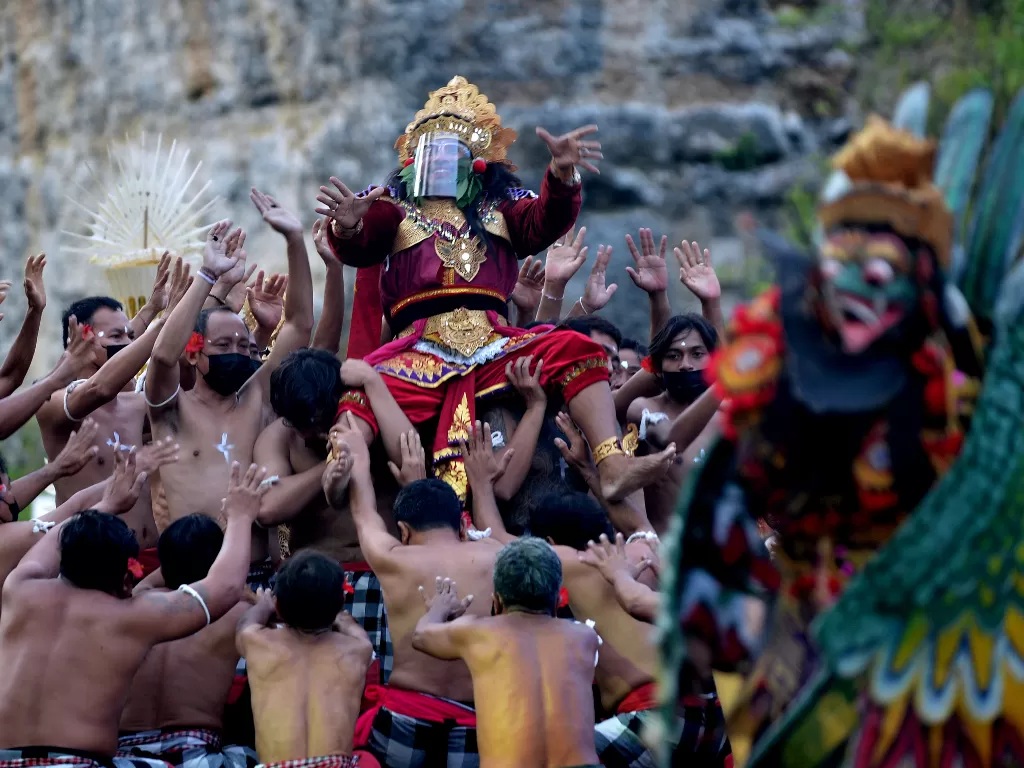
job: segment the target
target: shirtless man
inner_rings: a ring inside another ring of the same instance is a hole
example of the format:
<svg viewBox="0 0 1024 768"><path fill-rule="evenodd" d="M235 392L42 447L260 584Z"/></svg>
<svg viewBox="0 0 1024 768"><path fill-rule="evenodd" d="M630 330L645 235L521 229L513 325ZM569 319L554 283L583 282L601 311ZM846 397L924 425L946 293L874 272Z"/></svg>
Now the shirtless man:
<svg viewBox="0 0 1024 768"><path fill-rule="evenodd" d="M113 454L115 450L127 451L143 445L147 414L145 400L134 388L134 379L149 358L159 333L161 320L153 321L137 339L120 303L110 297L93 296L72 303L62 315L64 343L68 342L69 319L74 316L85 329L85 338L93 344L91 357L83 361L74 381L63 390L53 394L37 415L48 458L52 461L63 448L72 432L89 416L97 425L94 458L76 475L55 482L58 505L75 493L109 477L114 465ZM150 304L159 310L174 306L183 296L189 282L189 267L177 258L171 279L171 258L166 253L159 267ZM143 550L154 548L158 534L153 515L150 488L146 486L136 507L122 518L133 530ZM143 562L155 569L155 557L142 557Z"/></svg>
<svg viewBox="0 0 1024 768"><path fill-rule="evenodd" d="M471 671L478 714L477 736L481 768L505 766L527 766L543 768L598 766L594 732L594 704L591 688L600 640L591 626L555 618L562 578L562 567L551 547L538 538L524 538L509 544L498 552L494 566L491 617L465 616L473 595L459 601L454 580L437 577L430 597L421 585L428 611L416 624L412 647L439 659L464 661Z"/></svg>
<svg viewBox="0 0 1024 768"><path fill-rule="evenodd" d="M384 765L394 768L418 768L449 764L477 766L472 678L465 664L459 661L439 661L412 648L412 634L424 610L417 586L432 582L439 572L451 577L475 594L488 595L492 588L491 574L497 549L492 542L467 542L461 519L461 504L451 487L437 479L421 480L408 485L399 493L393 508L401 538L394 538L377 512L366 443L349 413L342 416L345 430L331 434L337 450L346 449L351 457L348 502L359 535L360 549L382 584L388 622L394 645L394 667L388 686L381 690L368 687L367 694L377 705L360 717L356 732L356 747L364 746ZM338 460L329 464L324 474L324 490L332 506L344 505L345 469ZM487 606L472 607L471 613L486 616Z"/></svg>
<svg viewBox="0 0 1024 768"><path fill-rule="evenodd" d="M653 627L630 616L616 600L614 587L596 570L580 561L580 552L586 550L588 541L613 533L609 520L596 501L581 492L544 499L530 523L532 535L547 539L561 563L561 573L568 595L568 605L574 617L593 621L604 642L594 677L599 690L602 709L608 713L646 711L655 707L654 687L658 668L657 648L653 642ZM501 468L489 443L489 426L478 423L466 448L466 468L472 493L473 518L477 528L491 528L491 538L498 544L517 540L503 528L491 488ZM611 739L598 730L598 754L604 758L629 757L623 764L634 765L631 759L646 760L635 765L655 767L655 763L643 744L629 734L615 730ZM641 538L629 544L630 559L639 564L652 558L650 540Z"/></svg>
<svg viewBox="0 0 1024 768"><path fill-rule="evenodd" d="M9 766L34 766L34 759L69 754L84 756L85 765L108 765L117 748L119 717L136 673L153 645L185 637L201 629L236 605L241 596L249 559L250 529L259 504L263 475L253 464L243 476L235 463L223 507L228 522L223 546L206 579L173 591L150 590L133 598L128 560L138 555L138 544L130 528L115 516L91 510L79 513L42 537L8 578L2 590L3 612L0 618L0 688L0 760ZM138 494L146 476L140 473L133 487Z"/></svg>
<svg viewBox="0 0 1024 768"><path fill-rule="evenodd" d="M671 434L672 422L686 411L709 387L703 376L718 342L717 333L707 320L695 313L673 316L653 339L650 346L650 360L655 372L660 378L664 391L656 396L637 398L627 409L627 422L638 426L641 447L653 452L661 450L664 443L675 440L676 436ZM686 441L675 443L682 450L666 475L645 488L645 506L656 533L662 534L667 530L683 483L691 469L702 461L704 453L718 433L717 404L716 400L711 405L707 418Z"/></svg>
<svg viewBox="0 0 1024 768"><path fill-rule="evenodd" d="M337 564L325 556L311 551L290 557L280 571L271 595L265 590L237 627L237 650L247 658L252 689L257 748L262 764L269 765L286 761L300 761L303 766L327 765L340 768L366 764L353 758L353 732L359 711L364 682L373 653L368 637L350 615L342 611L344 599L344 574Z"/></svg>
<svg viewBox="0 0 1024 768"><path fill-rule="evenodd" d="M386 683L393 668L393 651L379 581L363 558L354 521L348 512L331 508L324 494L321 481L328 456L328 438L345 386L360 386L370 393L371 402L385 445L413 429L377 372L361 360L348 360L342 365L334 354L321 349L306 349L293 352L271 376L271 404L278 418L261 433L254 451L254 460L279 479L266 495L257 521L267 527L288 523L290 529L289 550L293 553L309 548L332 558L341 565L353 590L345 607L369 635L377 657L374 682ZM384 499L378 494L379 507L384 509L389 531L398 534L389 511L392 498ZM378 492L385 489L385 483L378 483ZM343 455L340 461L347 463L350 457Z"/></svg>
<svg viewBox="0 0 1024 768"><path fill-rule="evenodd" d="M222 744L224 713L239 657L235 644L235 628L252 603L244 598L219 619L192 635L153 647L135 676L120 719L119 755L161 759L178 768L206 768L211 765L221 765L225 768L251 768L258 762L255 751L248 747ZM158 545L160 572L135 588L133 595L138 596L155 586L174 590L207 577L223 544L224 536L216 521L204 515L192 514L176 521L160 534Z"/></svg>
<svg viewBox="0 0 1024 768"><path fill-rule="evenodd" d="M232 461L249 464L258 435L269 419L270 376L290 352L309 344L313 320L312 281L300 221L273 200L254 189L250 197L267 222L286 238L289 269L289 287L285 303L283 323L269 359L260 365L250 357L250 332L241 319L227 307L200 309L218 278L244 256L242 230L230 231L230 222L220 222L209 231L203 256L203 265L188 291L166 320L154 349L144 385L155 437L173 436L181 446L180 462L163 469L160 477L171 522L195 511L219 519L219 505ZM268 585L274 567L268 556L268 536L264 528L253 529L251 585ZM186 393L180 390L178 360L183 351L198 373L195 387Z"/></svg>

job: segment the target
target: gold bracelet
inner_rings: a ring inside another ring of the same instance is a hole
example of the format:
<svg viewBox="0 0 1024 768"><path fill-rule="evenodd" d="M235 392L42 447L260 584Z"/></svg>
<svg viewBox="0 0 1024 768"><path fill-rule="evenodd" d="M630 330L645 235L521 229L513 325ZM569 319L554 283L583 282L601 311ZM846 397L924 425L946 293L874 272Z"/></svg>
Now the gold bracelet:
<svg viewBox="0 0 1024 768"><path fill-rule="evenodd" d="M595 466L599 466L603 461L612 456L624 454L617 437L611 437L597 445L592 452Z"/></svg>
<svg viewBox="0 0 1024 768"><path fill-rule="evenodd" d="M360 234L363 228L363 219L360 219L355 227L351 228L345 228L341 226L337 219L332 219L331 227L334 234L340 239L350 239Z"/></svg>

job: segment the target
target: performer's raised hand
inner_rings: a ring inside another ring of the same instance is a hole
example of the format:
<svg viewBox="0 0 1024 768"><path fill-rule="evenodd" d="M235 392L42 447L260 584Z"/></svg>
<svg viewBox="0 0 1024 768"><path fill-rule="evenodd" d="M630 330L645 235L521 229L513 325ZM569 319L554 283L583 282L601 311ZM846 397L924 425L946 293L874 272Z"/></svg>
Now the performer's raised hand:
<svg viewBox="0 0 1024 768"><path fill-rule="evenodd" d="M327 217L337 224L340 230L352 232L360 223L373 202L380 198L388 191L387 187L379 187L361 196L355 194L339 179L333 176L329 179L335 189L325 186L320 186L320 193L316 199L323 205L315 209L316 213Z"/></svg>
<svg viewBox="0 0 1024 768"><path fill-rule="evenodd" d="M170 251L165 251L162 255L158 264L156 274L147 305L153 311L154 315L166 309L169 300L168 293L168 285L170 277L171 259Z"/></svg>
<svg viewBox="0 0 1024 768"><path fill-rule="evenodd" d="M426 606L428 613L432 612L442 621L451 621L460 617L466 613L474 598L472 594L461 600L458 597L456 582L450 579L437 576L432 596L422 585L418 588Z"/></svg>
<svg viewBox="0 0 1024 768"><path fill-rule="evenodd" d="M598 125L587 125L557 137L553 136L541 126L536 129L536 133L548 147L552 156L552 166L561 178L573 173L574 168L578 166L597 174L601 173L594 163L603 158L600 142L583 138L598 131Z"/></svg>
<svg viewBox="0 0 1024 768"><path fill-rule="evenodd" d="M242 248L245 238L244 232L239 228L231 232L232 221L223 221L214 225L208 233L204 248L202 269L207 271L215 280L235 266L239 260L245 258L245 253Z"/></svg>
<svg viewBox="0 0 1024 768"><path fill-rule="evenodd" d="M175 257L173 267L167 292L167 304L165 308L168 315L181 300L194 280L190 275L191 266L185 262L181 257Z"/></svg>
<svg viewBox="0 0 1024 768"><path fill-rule="evenodd" d="M71 432L68 441L53 462L60 477L70 477L81 471L96 455L99 449L93 444L98 428L97 424L92 418L87 418L78 429Z"/></svg>
<svg viewBox="0 0 1024 768"><path fill-rule="evenodd" d="M323 219L317 219L314 223L312 231L314 244L318 254L328 267L341 265L334 253L327 239L327 226L329 226L329 222Z"/></svg>
<svg viewBox="0 0 1024 768"><path fill-rule="evenodd" d="M595 263L585 289L584 295L580 300L585 313L590 314L604 308L617 290L617 284L606 285L606 275L612 252L612 246L599 245Z"/></svg>
<svg viewBox="0 0 1024 768"><path fill-rule="evenodd" d="M11 280L2 280L0 283L0 304L2 304L6 299L13 284ZM0 321L4 317L3 313L0 313Z"/></svg>
<svg viewBox="0 0 1024 768"><path fill-rule="evenodd" d="M574 236L574 228L570 229L568 233L553 244L547 252L544 267L546 285L563 289L568 282L585 263L589 248L583 245L586 233L586 227L582 227Z"/></svg>
<svg viewBox="0 0 1024 768"><path fill-rule="evenodd" d="M29 310L40 312L46 307L46 295L43 280L43 271L46 265L46 257L44 253L28 258L25 269L24 288Z"/></svg>
<svg viewBox="0 0 1024 768"><path fill-rule="evenodd" d="M108 514L123 514L135 507L149 474L138 470L136 448L132 448L128 451L122 451L120 444L114 444L114 470L107 484L101 501L96 508Z"/></svg>
<svg viewBox="0 0 1024 768"><path fill-rule="evenodd" d="M285 294L287 289L288 279L286 275L274 274L264 279L264 273L262 269L257 275L255 282L246 289L246 294L251 312L259 327L270 330L276 329L282 318L284 309Z"/></svg>
<svg viewBox="0 0 1024 768"><path fill-rule="evenodd" d="M295 215L280 205L276 199L252 187L250 198L267 223L276 231L288 238L303 237L303 229L301 223Z"/></svg>
<svg viewBox="0 0 1024 768"><path fill-rule="evenodd" d="M655 247L653 232L649 229L641 228L639 232L640 244L639 251L630 234L626 236L626 242L635 263L636 267L627 267L626 271L637 286L649 294L664 292L668 287L668 270L666 262L666 256L668 240L667 236L662 236L659 249Z"/></svg>
<svg viewBox="0 0 1024 768"><path fill-rule="evenodd" d="M699 244L695 241L691 243L682 240L681 248L675 248L674 253L680 265L680 281L698 298L703 302L718 300L721 295L720 283L714 269L711 264L710 251L706 248L701 251Z"/></svg>
<svg viewBox="0 0 1024 768"><path fill-rule="evenodd" d="M519 318L533 320L541 300L545 278L544 263L529 255L523 262L517 278L517 282L510 297L519 312Z"/></svg>
<svg viewBox="0 0 1024 768"><path fill-rule="evenodd" d="M393 462L389 461L388 466L397 484L403 488L412 483L426 478L426 469L425 454L418 431L414 428L407 433L403 432L400 437L401 463L400 467Z"/></svg>

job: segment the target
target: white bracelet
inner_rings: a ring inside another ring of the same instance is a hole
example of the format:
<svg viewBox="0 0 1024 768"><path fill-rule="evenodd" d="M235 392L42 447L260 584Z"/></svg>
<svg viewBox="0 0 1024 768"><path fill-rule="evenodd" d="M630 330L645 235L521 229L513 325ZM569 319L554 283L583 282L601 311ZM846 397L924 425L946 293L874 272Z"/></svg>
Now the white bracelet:
<svg viewBox="0 0 1024 768"><path fill-rule="evenodd" d="M197 273L199 277L200 277L206 281L212 286L216 285L217 280L213 278L206 274L200 269ZM223 301L214 296L214 298L223 303Z"/></svg>
<svg viewBox="0 0 1024 768"><path fill-rule="evenodd" d="M585 315L587 315L592 314L588 311L587 311L585 306L583 302L583 297L581 296L578 300L578 302Z"/></svg>
<svg viewBox="0 0 1024 768"><path fill-rule="evenodd" d="M144 401L150 408L158 409L167 405L175 399L180 392L181 388L180 382L173 394L164 401L158 404L155 404L149 401L143 389Z"/></svg>
<svg viewBox="0 0 1024 768"><path fill-rule="evenodd" d="M659 537L654 531L636 531L627 538L626 544L628 544L641 539L651 542L659 542Z"/></svg>
<svg viewBox="0 0 1024 768"><path fill-rule="evenodd" d="M206 617L206 624L208 627L211 622L211 614L204 600L196 590L187 584L182 584L178 589L178 591L188 594L196 600L202 608Z"/></svg>

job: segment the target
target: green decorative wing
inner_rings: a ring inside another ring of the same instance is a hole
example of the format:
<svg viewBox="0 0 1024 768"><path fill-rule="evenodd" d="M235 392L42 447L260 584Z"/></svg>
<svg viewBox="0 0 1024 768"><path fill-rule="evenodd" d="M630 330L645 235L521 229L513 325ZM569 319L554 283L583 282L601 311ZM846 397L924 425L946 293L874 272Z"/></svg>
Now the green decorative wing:
<svg viewBox="0 0 1024 768"><path fill-rule="evenodd" d="M892 122L893 126L911 133L920 138L925 136L930 97L930 87L928 83L922 81L911 86L902 93L894 111Z"/></svg>
<svg viewBox="0 0 1024 768"><path fill-rule="evenodd" d="M987 141L994 100L991 92L984 89L975 89L959 100L953 108L947 120L939 143L934 178L935 183L944 193L947 204L954 217L955 225L954 252L951 276L954 281L959 280L965 266L962 244L965 218L981 155Z"/></svg>
<svg viewBox="0 0 1024 768"><path fill-rule="evenodd" d="M1013 256L1011 249L1024 197L1024 88L1015 99L1006 122L989 155L981 185L975 200L973 214L966 241L966 257L960 283L960 287L975 316L984 321L991 321L994 302L1006 271L1006 266Z"/></svg>

